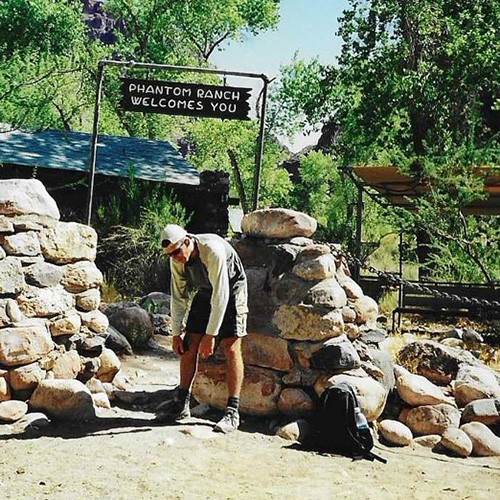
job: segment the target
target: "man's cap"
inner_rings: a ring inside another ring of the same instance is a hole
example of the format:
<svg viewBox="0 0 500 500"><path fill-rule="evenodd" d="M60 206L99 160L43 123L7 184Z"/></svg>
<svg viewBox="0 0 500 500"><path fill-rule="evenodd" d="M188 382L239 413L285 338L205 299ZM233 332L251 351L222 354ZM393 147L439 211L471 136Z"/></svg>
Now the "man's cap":
<svg viewBox="0 0 500 500"><path fill-rule="evenodd" d="M187 235L186 230L180 226L175 224L167 224L161 232L161 239L160 237L161 246L165 248L171 244L175 244L184 239Z"/></svg>

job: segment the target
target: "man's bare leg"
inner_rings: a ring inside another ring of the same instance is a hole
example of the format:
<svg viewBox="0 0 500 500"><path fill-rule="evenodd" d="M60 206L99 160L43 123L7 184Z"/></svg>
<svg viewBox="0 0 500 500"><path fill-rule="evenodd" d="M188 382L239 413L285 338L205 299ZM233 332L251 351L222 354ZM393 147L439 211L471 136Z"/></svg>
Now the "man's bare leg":
<svg viewBox="0 0 500 500"><path fill-rule="evenodd" d="M226 360L226 381L228 389L228 393L229 397L234 396L239 397L241 392L244 376L244 366L241 347L242 343L241 337L234 336L220 340L224 349Z"/></svg>
<svg viewBox="0 0 500 500"><path fill-rule="evenodd" d="M191 391L193 381L197 371L198 363L198 348L203 335L201 334L188 333L189 341L188 343L189 347L180 357L180 388L189 391Z"/></svg>
<svg viewBox="0 0 500 500"><path fill-rule="evenodd" d="M198 350L202 334L189 334L187 340L183 345L188 349L181 351L180 358L180 383L175 398L161 404L157 409L156 416L156 420L162 423L172 423L190 417L190 401L192 385L197 371L198 363Z"/></svg>
<svg viewBox="0 0 500 500"><path fill-rule="evenodd" d="M214 431L226 433L232 432L238 428L240 423L239 414L239 401L244 375L244 368L241 345L241 338L237 337L230 337L221 341L226 357L226 380L228 391L228 404L224 416L214 427Z"/></svg>

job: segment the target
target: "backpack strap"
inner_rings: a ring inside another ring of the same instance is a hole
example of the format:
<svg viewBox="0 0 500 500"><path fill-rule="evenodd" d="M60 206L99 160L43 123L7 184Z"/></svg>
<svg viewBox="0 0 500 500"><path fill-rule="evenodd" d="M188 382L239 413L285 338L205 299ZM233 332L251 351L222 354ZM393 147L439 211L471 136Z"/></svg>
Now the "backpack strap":
<svg viewBox="0 0 500 500"><path fill-rule="evenodd" d="M386 464L388 460L376 454L371 451L365 451L365 455L367 459L381 461L379 462Z"/></svg>

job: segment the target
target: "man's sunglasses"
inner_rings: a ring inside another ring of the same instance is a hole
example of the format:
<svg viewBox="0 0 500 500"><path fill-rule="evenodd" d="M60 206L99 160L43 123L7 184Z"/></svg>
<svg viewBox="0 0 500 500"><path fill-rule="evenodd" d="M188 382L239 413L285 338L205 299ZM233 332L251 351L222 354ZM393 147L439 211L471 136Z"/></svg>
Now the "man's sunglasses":
<svg viewBox="0 0 500 500"><path fill-rule="evenodd" d="M181 253L183 245L184 246L186 242L185 239L180 246L174 250L170 252L166 252L169 257L173 257L178 255ZM162 248L165 248L169 246L170 242L169 240L163 240L162 243Z"/></svg>

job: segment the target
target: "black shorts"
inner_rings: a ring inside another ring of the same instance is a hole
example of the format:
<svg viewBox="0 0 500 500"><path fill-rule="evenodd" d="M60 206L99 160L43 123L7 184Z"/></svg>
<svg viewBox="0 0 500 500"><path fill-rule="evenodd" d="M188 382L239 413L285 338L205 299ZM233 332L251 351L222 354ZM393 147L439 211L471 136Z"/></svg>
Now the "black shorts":
<svg viewBox="0 0 500 500"><path fill-rule="evenodd" d="M211 333L206 331L211 310L211 303L210 305L211 294L201 291L196 294L192 301L186 325L186 333L196 333L200 334ZM241 337L246 335L246 315L237 314L235 302L235 298L232 294L229 298L228 303L218 335L219 338L224 338L236 336Z"/></svg>

